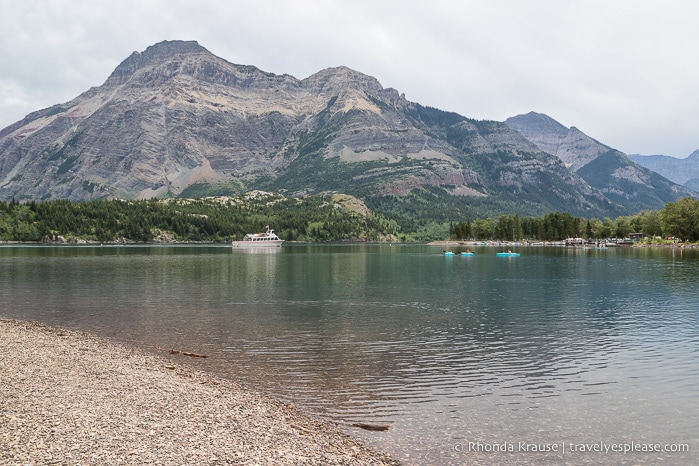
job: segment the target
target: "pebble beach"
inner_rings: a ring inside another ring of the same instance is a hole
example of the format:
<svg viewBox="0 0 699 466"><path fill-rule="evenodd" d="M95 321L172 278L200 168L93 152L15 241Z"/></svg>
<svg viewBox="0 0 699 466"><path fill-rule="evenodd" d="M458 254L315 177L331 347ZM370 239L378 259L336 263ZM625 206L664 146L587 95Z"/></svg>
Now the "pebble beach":
<svg viewBox="0 0 699 466"><path fill-rule="evenodd" d="M165 357L122 346L88 334L44 326L40 323L0 320L0 465L229 465L398 465L387 455L373 451L332 424L315 418L281 401L204 372L196 371L186 364L184 355Z"/></svg>

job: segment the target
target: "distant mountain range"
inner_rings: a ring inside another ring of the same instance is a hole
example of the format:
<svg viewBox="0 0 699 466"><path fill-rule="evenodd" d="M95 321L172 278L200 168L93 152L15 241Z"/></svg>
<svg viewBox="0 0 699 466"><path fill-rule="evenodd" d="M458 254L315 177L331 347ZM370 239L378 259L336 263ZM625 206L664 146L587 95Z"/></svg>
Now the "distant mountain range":
<svg viewBox="0 0 699 466"><path fill-rule="evenodd" d="M670 180L655 171L637 163L625 154L601 143L583 133L575 127L567 128L544 114L531 112L525 115L508 118L505 122L509 127L518 131L542 150L560 158L566 166L615 203L623 205L635 212L676 200L678 196L685 197L697 196L697 193Z"/></svg>
<svg viewBox="0 0 699 466"><path fill-rule="evenodd" d="M397 90L383 88L376 79L344 67L325 69L303 80L264 72L253 66L236 65L214 55L195 42L165 41L134 53L122 62L101 86L94 87L69 102L38 111L0 131L0 199L16 200L182 197L231 194L257 189L293 194L339 192L363 198L368 206L389 211L422 212L443 220L511 213L538 215L552 211L566 211L578 216L613 216L660 208L668 201L689 195L691 191L637 165L624 155L588 137L574 128L567 129L545 115L531 114L510 118L507 122L481 121L407 101Z"/></svg>
<svg viewBox="0 0 699 466"><path fill-rule="evenodd" d="M699 150L696 150L686 158L682 159L663 155L648 155L630 154L629 157L638 164L656 172L674 182L682 185L699 193Z"/></svg>

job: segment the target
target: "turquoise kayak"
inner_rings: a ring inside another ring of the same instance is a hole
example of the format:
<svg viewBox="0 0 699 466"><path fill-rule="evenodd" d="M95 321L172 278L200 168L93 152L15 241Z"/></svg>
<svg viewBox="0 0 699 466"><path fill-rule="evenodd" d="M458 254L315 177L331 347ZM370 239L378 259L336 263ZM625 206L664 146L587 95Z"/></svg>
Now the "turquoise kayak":
<svg viewBox="0 0 699 466"><path fill-rule="evenodd" d="M496 253L497 256L516 257L520 256L520 254L519 253L509 252L500 252Z"/></svg>
<svg viewBox="0 0 699 466"><path fill-rule="evenodd" d="M457 252L445 251L444 254L446 256L472 256L475 254L472 252Z"/></svg>

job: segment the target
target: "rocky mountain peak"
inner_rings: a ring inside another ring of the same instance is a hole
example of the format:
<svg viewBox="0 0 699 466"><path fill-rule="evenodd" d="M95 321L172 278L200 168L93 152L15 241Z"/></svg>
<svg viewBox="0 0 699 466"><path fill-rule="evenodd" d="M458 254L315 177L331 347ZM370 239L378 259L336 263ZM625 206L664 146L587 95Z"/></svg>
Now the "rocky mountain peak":
<svg viewBox="0 0 699 466"><path fill-rule="evenodd" d="M204 91L203 87L212 85L230 89L265 89L263 90L298 88L299 80L288 75L280 76L262 71L254 66L234 64L214 55L195 41L164 41L148 47L144 52L134 52L116 68L105 83L106 87L113 87L127 85L137 87L163 90L167 82L175 88L186 88L190 90ZM211 92L210 88L204 92Z"/></svg>
<svg viewBox="0 0 699 466"><path fill-rule="evenodd" d="M544 114L533 112L508 118L505 122L507 126L523 135L524 137L533 142L543 151L553 155L559 156L569 168L572 162L559 154L559 149L563 140L570 136L572 128L567 128L552 118Z"/></svg>
<svg viewBox="0 0 699 466"><path fill-rule="evenodd" d="M359 89L379 92L383 90L382 86L376 78L361 73L344 66L327 68L310 76L302 81L305 87L314 92L320 94L336 94L343 90L350 89Z"/></svg>
<svg viewBox="0 0 699 466"><path fill-rule="evenodd" d="M141 53L135 52L147 62L162 61L169 60L176 56L181 54L204 53L210 53L209 51L195 41L183 41L179 40L169 41L165 40L148 47Z"/></svg>
<svg viewBox="0 0 699 466"><path fill-rule="evenodd" d="M558 135L563 139L570 130L552 118L544 114L533 112L508 118L505 122L509 127L518 131L527 137L526 133L546 133L552 135Z"/></svg>
<svg viewBox="0 0 699 466"><path fill-rule="evenodd" d="M154 66L173 59L184 54L203 53L209 54L208 50L201 46L195 41L181 41L163 41L148 47L142 52L135 51L119 65L116 68L107 80L107 84L122 84L130 79L136 71L148 66Z"/></svg>

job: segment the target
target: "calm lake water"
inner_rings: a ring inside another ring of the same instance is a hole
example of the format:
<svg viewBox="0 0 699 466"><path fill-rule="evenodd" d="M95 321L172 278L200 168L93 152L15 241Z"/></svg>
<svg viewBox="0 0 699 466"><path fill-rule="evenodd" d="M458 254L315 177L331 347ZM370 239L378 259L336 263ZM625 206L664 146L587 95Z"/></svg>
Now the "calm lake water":
<svg viewBox="0 0 699 466"><path fill-rule="evenodd" d="M54 325L86 331L156 352L155 347L208 354L210 358L185 361L203 369L216 372L275 395L342 425L343 429L410 465L583 463L632 464L686 464L699 462L699 251L625 248L595 249L520 247L520 258L495 257L496 248L474 247L475 256L443 256L441 247L407 245L288 245L275 252L248 252L224 246L0 246L0 317L40 321ZM589 452L580 449L648 449L650 445L690 452ZM356 422L392 425L388 432L369 432L350 426ZM532 452L532 448L557 451Z"/></svg>

